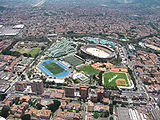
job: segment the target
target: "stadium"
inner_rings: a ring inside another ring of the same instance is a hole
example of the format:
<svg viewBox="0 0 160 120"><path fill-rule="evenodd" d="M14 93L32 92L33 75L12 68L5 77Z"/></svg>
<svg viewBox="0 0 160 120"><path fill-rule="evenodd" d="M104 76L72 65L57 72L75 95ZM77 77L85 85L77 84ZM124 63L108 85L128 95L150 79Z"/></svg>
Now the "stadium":
<svg viewBox="0 0 160 120"><path fill-rule="evenodd" d="M82 53L87 55L88 56L101 59L110 59L115 57L115 52L106 46L104 45L90 44L89 45L83 46L80 48Z"/></svg>
<svg viewBox="0 0 160 120"><path fill-rule="evenodd" d="M71 71L60 63L58 61L54 60L47 60L42 62L41 62L39 66L39 68L45 75L50 76L55 78L59 78L66 77Z"/></svg>

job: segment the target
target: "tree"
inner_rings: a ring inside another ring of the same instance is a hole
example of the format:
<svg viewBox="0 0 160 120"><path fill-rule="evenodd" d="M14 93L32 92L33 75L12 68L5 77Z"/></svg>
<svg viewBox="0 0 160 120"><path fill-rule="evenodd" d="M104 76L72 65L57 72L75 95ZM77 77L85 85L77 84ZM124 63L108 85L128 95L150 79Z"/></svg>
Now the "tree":
<svg viewBox="0 0 160 120"><path fill-rule="evenodd" d="M31 118L30 114L26 114L22 116L21 119L24 120L31 120Z"/></svg>
<svg viewBox="0 0 160 120"><path fill-rule="evenodd" d="M113 104L109 104L109 111L112 116L113 113Z"/></svg>
<svg viewBox="0 0 160 120"><path fill-rule="evenodd" d="M45 46L43 46L42 45L41 50L44 50L45 48Z"/></svg>
<svg viewBox="0 0 160 120"><path fill-rule="evenodd" d="M112 116L113 112L113 107L110 107L109 110L109 111Z"/></svg>
<svg viewBox="0 0 160 120"><path fill-rule="evenodd" d="M6 98L7 94L1 94L0 92L0 100L2 101Z"/></svg>
<svg viewBox="0 0 160 120"><path fill-rule="evenodd" d="M109 117L109 113L110 112L106 111L104 117Z"/></svg>
<svg viewBox="0 0 160 120"><path fill-rule="evenodd" d="M94 112L94 113L93 117L97 119L99 117L99 113L98 112Z"/></svg>
<svg viewBox="0 0 160 120"><path fill-rule="evenodd" d="M39 103L36 104L36 109L41 110L42 109L42 105Z"/></svg>
<svg viewBox="0 0 160 120"><path fill-rule="evenodd" d="M61 102L57 100L54 100L54 103L50 104L47 106L49 110L50 110L54 113L59 107L61 104Z"/></svg>
<svg viewBox="0 0 160 120"><path fill-rule="evenodd" d="M111 115L110 120L114 120L112 116Z"/></svg>
<svg viewBox="0 0 160 120"><path fill-rule="evenodd" d="M121 104L121 107L126 107L125 104Z"/></svg>
<svg viewBox="0 0 160 120"><path fill-rule="evenodd" d="M20 97L17 97L15 100L15 104L18 105Z"/></svg>
<svg viewBox="0 0 160 120"><path fill-rule="evenodd" d="M25 57L28 57L28 54L27 53L23 53L24 58Z"/></svg>
<svg viewBox="0 0 160 120"><path fill-rule="evenodd" d="M7 118L9 115L10 108L8 107L3 107L0 113L0 117L1 116L5 118Z"/></svg>

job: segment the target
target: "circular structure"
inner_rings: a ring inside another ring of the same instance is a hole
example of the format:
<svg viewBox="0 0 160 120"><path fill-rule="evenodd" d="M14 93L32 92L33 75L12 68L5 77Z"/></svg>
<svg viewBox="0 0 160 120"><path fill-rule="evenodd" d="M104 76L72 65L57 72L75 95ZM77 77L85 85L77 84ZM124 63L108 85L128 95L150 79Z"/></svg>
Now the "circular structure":
<svg viewBox="0 0 160 120"><path fill-rule="evenodd" d="M115 57L115 52L106 46L104 45L90 44L91 45L82 46L81 49L82 52L92 57L103 59L110 59L114 57Z"/></svg>

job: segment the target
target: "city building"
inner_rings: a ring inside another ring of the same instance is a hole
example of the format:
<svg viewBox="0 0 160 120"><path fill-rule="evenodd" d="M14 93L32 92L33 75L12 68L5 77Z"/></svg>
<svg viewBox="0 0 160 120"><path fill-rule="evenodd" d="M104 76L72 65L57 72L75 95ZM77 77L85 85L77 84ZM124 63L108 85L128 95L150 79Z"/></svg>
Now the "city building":
<svg viewBox="0 0 160 120"><path fill-rule="evenodd" d="M80 86L80 94L81 98L85 98L84 99L88 97L88 88L90 87L86 86Z"/></svg>
<svg viewBox="0 0 160 120"><path fill-rule="evenodd" d="M98 101L100 101L101 102L103 98L104 88L101 86L99 86L97 90L97 95Z"/></svg>
<svg viewBox="0 0 160 120"><path fill-rule="evenodd" d="M32 92L38 94L42 94L44 92L43 81L41 80L32 80L31 82L31 86Z"/></svg>
<svg viewBox="0 0 160 120"><path fill-rule="evenodd" d="M75 89L73 86L66 86L65 89L65 96L68 97L74 97L74 93Z"/></svg>
<svg viewBox="0 0 160 120"><path fill-rule="evenodd" d="M19 100L21 103L26 102L28 103L30 99L31 101L31 97L29 96L22 96L22 98L21 96Z"/></svg>
<svg viewBox="0 0 160 120"><path fill-rule="evenodd" d="M89 101L88 102L88 110L89 112L93 112L94 110L94 106L93 102Z"/></svg>
<svg viewBox="0 0 160 120"><path fill-rule="evenodd" d="M32 107L31 108L28 113L29 115L30 113L31 117L36 117L36 119L48 119L49 120L51 115L51 110L47 110L41 109L43 110L38 110Z"/></svg>
<svg viewBox="0 0 160 120"><path fill-rule="evenodd" d="M22 113L23 115L25 111L28 107L28 103L24 102L20 105L13 104L13 106L11 108L11 113L16 117L21 117Z"/></svg>
<svg viewBox="0 0 160 120"><path fill-rule="evenodd" d="M16 91L24 91L27 87L27 86L26 82L22 81L18 81L15 83L15 87Z"/></svg>

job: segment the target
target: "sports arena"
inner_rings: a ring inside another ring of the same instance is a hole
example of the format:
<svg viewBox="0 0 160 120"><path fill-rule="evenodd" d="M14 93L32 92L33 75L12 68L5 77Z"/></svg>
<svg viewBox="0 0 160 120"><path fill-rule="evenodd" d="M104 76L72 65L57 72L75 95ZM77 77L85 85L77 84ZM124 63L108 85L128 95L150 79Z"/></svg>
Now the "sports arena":
<svg viewBox="0 0 160 120"><path fill-rule="evenodd" d="M57 61L55 60L48 60L41 62L39 66L39 68L42 72L48 76L54 77L55 78L59 78L66 77L71 71L66 67Z"/></svg>
<svg viewBox="0 0 160 120"><path fill-rule="evenodd" d="M90 44L91 45L82 46L81 48L81 52L88 55L88 56L97 58L102 59L110 59L114 57L115 57L115 52L106 46L104 45Z"/></svg>

